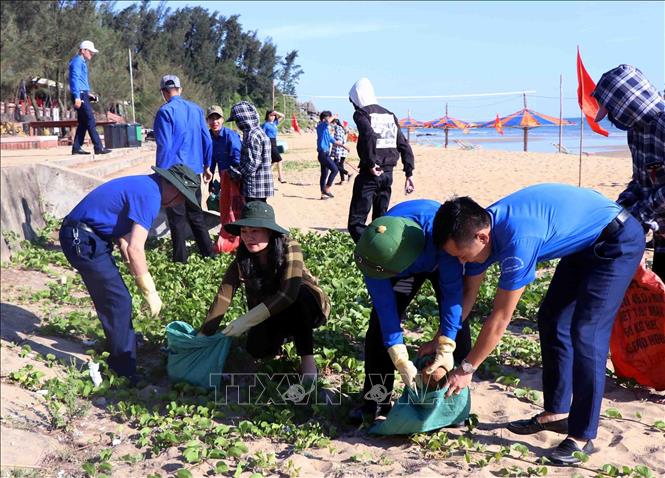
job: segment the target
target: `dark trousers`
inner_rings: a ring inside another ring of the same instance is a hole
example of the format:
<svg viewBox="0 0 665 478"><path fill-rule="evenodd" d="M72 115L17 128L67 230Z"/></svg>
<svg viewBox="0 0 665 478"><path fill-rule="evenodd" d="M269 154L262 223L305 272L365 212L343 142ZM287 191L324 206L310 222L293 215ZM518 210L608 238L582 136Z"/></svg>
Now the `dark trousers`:
<svg viewBox="0 0 665 478"><path fill-rule="evenodd" d="M279 152L277 144L276 138L268 138L270 139L271 147L271 162L274 163L282 161L282 158L280 153Z"/></svg>
<svg viewBox="0 0 665 478"><path fill-rule="evenodd" d="M392 182L393 180L392 171L385 171L379 176L375 176L368 171L362 169L354 181L352 198L350 204L347 228L354 242L358 242L362 233L366 227L366 221L371 208L372 210L372 220L382 216L387 210L390 202Z"/></svg>
<svg viewBox="0 0 665 478"><path fill-rule="evenodd" d="M273 315L259 324L249 329L247 338L246 349L254 358L270 358L279 354L286 339L292 337L299 356L313 355L313 328L322 321L322 313L311 291L306 286L301 286L297 300L282 311Z"/></svg>
<svg viewBox="0 0 665 478"><path fill-rule="evenodd" d="M119 375L130 377L136 373L136 338L132 322L132 299L112 256L112 243L101 238L97 235L74 226L63 226L60 231L60 243L67 260L80 274L94 304L98 317L102 324L107 342L107 348L110 354L108 361L109 366ZM76 235L80 242L77 249L75 242Z"/></svg>
<svg viewBox="0 0 665 478"><path fill-rule="evenodd" d="M188 255L185 239L186 239L186 223L188 222L198 248L203 257L209 257L213 255L213 245L206 225L203 211L193 206L189 202L185 201L184 203L177 206L166 209L166 212L173 245L173 262L187 263ZM201 192L199 187L196 191L196 197L199 202L201 201Z"/></svg>
<svg viewBox="0 0 665 478"><path fill-rule="evenodd" d="M645 245L643 229L638 222L631 216L622 227L607 239L598 241L592 246L575 254L562 258L558 265L538 314L538 320L543 367L544 410L554 413L569 413L569 434L580 439L596 438L601 404L604 391L606 364L612 327L621 302L642 257Z"/></svg>
<svg viewBox="0 0 665 478"><path fill-rule="evenodd" d="M340 176L340 182L344 181L345 176L348 177L349 175L348 171L344 168L345 157L341 157L341 158L335 160L335 163L338 169Z"/></svg>
<svg viewBox="0 0 665 478"><path fill-rule="evenodd" d="M82 102L80 107L76 110L78 123L72 148L74 151L81 149L85 136L86 132L88 132L96 152L104 149L100 138L96 128L96 121L89 97L87 92L81 92L81 98Z"/></svg>
<svg viewBox="0 0 665 478"><path fill-rule="evenodd" d="M378 402L364 398L364 412L373 413L377 404L386 404L390 402L390 396L393 389L395 368L384 344L379 320L376 310L372 308L364 346L365 370L365 376L363 392L363 397L367 397L368 393L375 384L383 385L388 393L383 401ZM439 277L438 271L430 273L424 273L401 279L391 279L394 289L398 313L402 321L405 319L405 311L422 286L425 280L429 280L434 288L437 301L440 305L441 298L438 285ZM454 352L454 358L457 363L461 362L471 350L471 335L468 321L464 321L456 337L456 348Z"/></svg>
<svg viewBox="0 0 665 478"><path fill-rule="evenodd" d="M665 283L665 252L658 252L659 248L661 249L665 249L665 238L654 238L654 252L652 268L653 272Z"/></svg>
<svg viewBox="0 0 665 478"><path fill-rule="evenodd" d="M337 166L331 158L330 154L326 152L318 152L318 160L320 164L321 169L320 180L320 189L322 193L328 188L333 185L334 179L338 172Z"/></svg>
<svg viewBox="0 0 665 478"><path fill-rule="evenodd" d="M246 198L245 199L245 204L250 202L257 201L263 202L267 202L267 198L254 198L248 197Z"/></svg>

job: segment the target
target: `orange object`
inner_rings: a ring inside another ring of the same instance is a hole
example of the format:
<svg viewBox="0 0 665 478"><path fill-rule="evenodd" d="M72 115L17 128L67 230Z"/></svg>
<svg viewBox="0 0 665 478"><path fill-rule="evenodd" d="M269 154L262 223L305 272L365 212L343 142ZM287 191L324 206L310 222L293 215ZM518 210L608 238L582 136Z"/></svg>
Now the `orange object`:
<svg viewBox="0 0 665 478"><path fill-rule="evenodd" d="M239 236L235 236L225 231L223 227L224 225L235 221L240 218L245 201L240 192L238 184L231 179L228 171L222 171L220 177L220 224L221 222L220 232L214 247L215 253L229 253L234 251L239 246L240 240Z"/></svg>
<svg viewBox="0 0 665 478"><path fill-rule="evenodd" d="M499 117L499 115L497 112L496 118L494 124L494 126L496 130L500 135L504 135L503 125Z"/></svg>
<svg viewBox="0 0 665 478"><path fill-rule="evenodd" d="M639 383L660 390L665 390L665 320L665 285L654 272L640 265L625 295L613 327L610 343L611 359L617 376L635 379Z"/></svg>
<svg viewBox="0 0 665 478"><path fill-rule="evenodd" d="M594 121L599 109L598 101L591 95L596 86L594 82L583 65L578 46L577 60L578 94L578 103L584 114L589 125L593 131L604 136L608 137L608 132Z"/></svg>

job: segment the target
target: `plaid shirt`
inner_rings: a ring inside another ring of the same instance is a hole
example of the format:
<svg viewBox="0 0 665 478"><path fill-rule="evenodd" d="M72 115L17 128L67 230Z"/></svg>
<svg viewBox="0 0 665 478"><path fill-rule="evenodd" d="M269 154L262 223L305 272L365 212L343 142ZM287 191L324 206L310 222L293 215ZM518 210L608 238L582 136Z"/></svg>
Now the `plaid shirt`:
<svg viewBox="0 0 665 478"><path fill-rule="evenodd" d="M327 318L330 312L330 301L319 285L317 279L311 275L305 266L302 251L298 242L289 237L286 246L286 258L279 290L270 296L247 296L247 304L250 309L262 304L266 306L271 316L284 310L297 300L301 287L308 287L314 296L322 314ZM217 294L208 312L201 330L207 335L212 335L218 328L231 302L235 292L244 281L241 274L239 265L235 259L230 265L225 274Z"/></svg>
<svg viewBox="0 0 665 478"><path fill-rule="evenodd" d="M244 197L255 198L265 198L274 195L273 179L271 168L271 141L260 127L258 114L254 106L245 101L232 105L229 121L235 121L239 128L243 133L243 138L239 168L229 168L233 177L242 179L241 192Z"/></svg>
<svg viewBox="0 0 665 478"><path fill-rule="evenodd" d="M334 140L345 145L347 136L345 129L339 125L334 125ZM333 144L332 151L333 159L338 160L345 158L347 154L346 150L342 147Z"/></svg>
<svg viewBox="0 0 665 478"><path fill-rule="evenodd" d="M628 131L627 138L633 161L633 172L632 179L625 190L616 201L627 209L646 226L660 233L665 233L665 101L658 93L656 89L644 76L640 70L628 65L622 65L602 75L592 95L608 110L608 118L617 128ZM660 246L658 252L665 252Z"/></svg>

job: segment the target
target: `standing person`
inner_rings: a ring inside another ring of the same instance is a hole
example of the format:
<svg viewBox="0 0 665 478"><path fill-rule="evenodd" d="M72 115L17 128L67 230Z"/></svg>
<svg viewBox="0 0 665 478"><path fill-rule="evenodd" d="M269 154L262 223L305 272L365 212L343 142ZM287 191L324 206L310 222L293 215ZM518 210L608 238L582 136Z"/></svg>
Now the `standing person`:
<svg viewBox="0 0 665 478"><path fill-rule="evenodd" d="M123 177L111 180L99 186L87 195L64 219L59 234L60 243L67 260L80 274L92 300L104 330L110 354L108 364L117 373L136 382L136 338L132 323L132 299L112 256L114 242L118 244L122 257L126 261L140 291L148 304L151 316L156 317L160 312L162 304L154 282L148 269L144 248L151 226L157 217L161 207L172 207L186 200L196 206L197 176L186 166L178 164L167 169L152 167L156 174Z"/></svg>
<svg viewBox="0 0 665 478"><path fill-rule="evenodd" d="M282 158L277 146L277 139L279 122L284 118L284 114L280 113L275 110L267 110L265 117L265 121L262 126L262 128L270 140L271 146L271 158L272 164L276 165L278 176L279 183L283 183L287 182L283 178L281 164Z"/></svg>
<svg viewBox="0 0 665 478"><path fill-rule="evenodd" d="M332 113L326 110L320 113L320 121L317 125L316 129L317 133L317 154L321 169L320 182L321 199L323 200L335 197L330 191L338 170L337 166L331 158L330 152L332 145L342 147L348 151L348 147L340 142L335 140L330 132L329 126L332 119Z"/></svg>
<svg viewBox="0 0 665 478"><path fill-rule="evenodd" d="M414 191L413 175L414 159L412 149L399 128L398 121L392 112L378 105L372 84L367 78L362 78L354 84L349 93L349 98L355 109L353 117L358 130L357 151L360 159L359 172L354 182L352 198L349 206L348 230L353 240L357 242L366 226L367 216L372 208L372 221L384 214L388 208L390 201L394 167L401 156L406 178L404 189L407 195Z"/></svg>
<svg viewBox="0 0 665 478"><path fill-rule="evenodd" d="M200 187L202 173L206 185L212 178L211 168L212 146L211 138L201 107L181 97L182 88L179 78L174 75L165 75L160 82L161 93L165 102L157 112L154 122L154 133L157 146L156 167L167 169L175 164L185 164L197 175ZM203 212L199 207L189 203L183 203L166 209L173 247L173 262L187 263L188 257L186 242L186 225L188 222L202 257L211 257L215 255ZM197 197L199 205L202 195L199 187Z"/></svg>
<svg viewBox="0 0 665 478"><path fill-rule="evenodd" d="M343 184L345 175L349 181L352 176L344 167L344 163L348 152L344 147L334 144L332 148L332 156L340 174L340 180L339 185ZM345 129L338 118L334 118L331 123L332 123L334 132L333 137L334 141L343 145L345 145L347 140L347 133Z"/></svg>
<svg viewBox="0 0 665 478"><path fill-rule="evenodd" d="M86 132L88 132L91 140L93 142L95 154L109 154L111 150L104 148L96 129L96 121L91 104L91 98L96 101L96 97L92 96L90 92L87 63L98 51L95 47L93 42L87 40L81 42L77 55L73 57L69 64L69 84L72 100L77 113L78 124L72 148L72 154L91 154L82 149L83 144Z"/></svg>
<svg viewBox="0 0 665 478"><path fill-rule="evenodd" d="M354 251L355 261L362 272L373 305L364 344L365 374L362 406L353 410L350 417L353 422L371 421L390 410L390 400L394 378L394 369L398 370L406 386L413 387L417 369L409 359L400 323L406 318L406 310L426 280L432 284L439 308L439 331L435 337L421 348L420 355L435 354L435 361L425 370L425 374L434 374L442 366L444 373L453 369L453 359L460 363L472 347L468 321L462 321L470 310L470 305L462 310L463 266L456 258L435 247L431 227L441 203L429 200L411 200L396 205L382 217L375 219L364 231ZM373 396L377 386L385 387L385 395Z"/></svg>
<svg viewBox="0 0 665 478"><path fill-rule="evenodd" d="M212 155L210 171L213 176L215 171L219 171L220 179L223 172L231 169L238 170L240 162L242 144L240 136L234 131L224 126L224 120L223 109L217 105L213 105L208 108L206 115L206 119L208 124L212 142Z"/></svg>
<svg viewBox="0 0 665 478"><path fill-rule="evenodd" d="M218 292L208 312L200 332L205 335L213 335L218 329L238 288L244 286L249 311L227 324L222 333L228 336L239 336L248 331L247 350L255 358L268 358L279 354L286 338L293 337L297 353L301 358L300 373L313 380L317 373L313 352L313 329L321 325L326 321L330 311L329 299L305 266L302 251L297 241L288 236L288 231L276 223L273 208L264 202L255 201L245 204L240 221L224 225L226 231L242 238L235 258L226 271Z"/></svg>
<svg viewBox="0 0 665 478"><path fill-rule="evenodd" d="M620 195L617 202L634 215L641 223L645 231L653 230L654 248L653 271L665 282L665 100L639 69L629 65L621 65L602 75L592 95L598 100L600 106L596 121L601 121L606 115L614 126L627 132L627 140L631 151L633 166L632 179L625 190Z"/></svg>
<svg viewBox="0 0 665 478"><path fill-rule="evenodd" d="M475 302L487 268L495 262L500 265L500 275L492 312L483 325L477 340L460 368L448 375L448 395L459 392L471 383L473 373L498 344L508 325L525 287L536 278L536 266L539 261L561 258L539 310L538 321L543 369L544 411L534 417L510 422L507 428L514 433L523 435L548 430L568 435L547 457L555 464L574 464L580 461L573 454L579 451L589 453L595 450L592 441L596 436L604 389L606 364L612 327L623 298L643 255L645 244L643 231L638 221L619 205L593 190L558 184L540 184L517 191L484 209L468 197L455 198L442 204L434 221L434 238L436 246L465 262L464 304Z"/></svg>
<svg viewBox="0 0 665 478"><path fill-rule="evenodd" d="M235 121L239 129L243 132L240 164L237 172L231 171L234 178L242 181L241 192L246 202L257 201L267 202L267 198L274 195L273 179L271 169L271 146L269 138L259 126L259 116L254 106L245 100L233 105L231 109L231 115L227 121Z"/></svg>

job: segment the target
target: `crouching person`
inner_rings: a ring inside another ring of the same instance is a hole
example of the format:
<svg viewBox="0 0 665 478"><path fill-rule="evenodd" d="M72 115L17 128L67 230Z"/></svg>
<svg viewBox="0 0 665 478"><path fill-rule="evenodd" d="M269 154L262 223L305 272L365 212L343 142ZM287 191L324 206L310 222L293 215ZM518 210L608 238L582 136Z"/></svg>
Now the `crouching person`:
<svg viewBox="0 0 665 478"><path fill-rule="evenodd" d="M87 195L64 219L59 234L60 244L69 263L79 272L90 295L104 330L110 354L108 364L117 373L134 381L136 377L136 339L132 323L132 302L131 297L112 256L114 242L119 245L122 257L127 261L132 274L149 307L151 316L159 315L162 304L146 262L144 247L151 225L157 217L161 207L172 207L183 203L185 199L198 206L195 195L198 184L196 175L184 165L177 165L167 169L153 167L157 174L121 177L102 184Z"/></svg>
<svg viewBox="0 0 665 478"><path fill-rule="evenodd" d="M279 354L286 339L293 338L297 352L301 359L300 373L314 379L317 373L313 352L313 329L324 323L329 315L330 305L328 297L319 286L317 279L310 274L305 266L299 243L287 235L289 231L276 224L272 206L260 201L252 201L245 205L240 220L224 225L224 229L229 233L240 236L241 240L236 257L225 273L218 292L199 332L210 336L217 331L239 285L244 284L248 312L228 324L222 332L228 336L239 336L248 331L246 350L256 358L268 358Z"/></svg>

